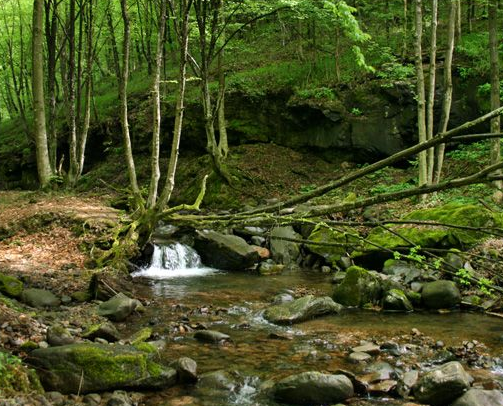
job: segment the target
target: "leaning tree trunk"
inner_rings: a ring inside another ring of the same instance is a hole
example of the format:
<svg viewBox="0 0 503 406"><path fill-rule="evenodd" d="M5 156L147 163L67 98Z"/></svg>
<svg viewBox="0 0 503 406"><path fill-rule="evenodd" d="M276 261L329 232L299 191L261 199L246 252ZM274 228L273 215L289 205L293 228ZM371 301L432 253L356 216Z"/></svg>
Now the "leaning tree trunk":
<svg viewBox="0 0 503 406"><path fill-rule="evenodd" d="M499 69L497 15L498 11L498 0L489 0L488 17L489 41L490 55L491 77L491 111L500 107L500 88ZM491 141L491 164L495 164L501 161L500 148L500 139L496 138ZM491 133L500 133L500 116L491 119ZM495 181L494 183L498 190L502 188L502 181Z"/></svg>
<svg viewBox="0 0 503 406"><path fill-rule="evenodd" d="M160 91L160 79L163 60L164 40L166 25L166 0L161 0L160 6L159 31L158 29L157 45L152 92L153 110L153 127L152 140L151 163L151 176L147 206L149 208L153 208L156 204L158 192L158 186L160 175L159 161L160 147L161 114Z"/></svg>
<svg viewBox="0 0 503 406"><path fill-rule="evenodd" d="M32 60L33 73L32 78L33 105L37 168L39 180L41 187L45 187L49 184L52 173L50 164L47 139L45 116L44 80L43 63L44 65L43 50L43 8L44 4L43 0L34 0L33 9Z"/></svg>
<svg viewBox="0 0 503 406"><path fill-rule="evenodd" d="M455 23L458 4L457 0L450 0L450 6L449 19L448 34L447 47L444 64L444 96L440 123L438 132L443 133L447 131L449 121L452 102L453 85L452 82L452 64L455 40ZM435 166L433 180L435 184L440 182L445 150L445 144L441 143L435 150Z"/></svg>
<svg viewBox="0 0 503 406"><path fill-rule="evenodd" d="M417 99L417 115L419 143L423 143L427 141L426 124L426 109L423 66L422 57L422 9L421 0L416 0L415 17L416 26L415 29L415 52L417 83L416 87ZM423 185L427 184L427 156L426 151L419 152L419 164L418 168L419 172L419 185Z"/></svg>
<svg viewBox="0 0 503 406"><path fill-rule="evenodd" d="M438 0L432 0L431 30L430 47L430 57L429 80L429 84L427 106L427 130L426 139L428 140L434 137L434 110L436 81L436 68L437 46L437 35L438 13ZM434 164L434 148L430 148L427 152L427 183L431 184L433 180Z"/></svg>

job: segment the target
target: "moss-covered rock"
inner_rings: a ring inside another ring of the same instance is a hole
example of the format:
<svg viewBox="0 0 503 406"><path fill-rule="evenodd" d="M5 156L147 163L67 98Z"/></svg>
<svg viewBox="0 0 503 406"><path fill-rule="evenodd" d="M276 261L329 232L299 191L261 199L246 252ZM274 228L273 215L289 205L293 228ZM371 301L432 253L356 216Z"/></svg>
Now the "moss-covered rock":
<svg viewBox="0 0 503 406"><path fill-rule="evenodd" d="M153 332L152 328L148 327L146 327L138 331L129 338L128 341L131 345L136 345L143 342L147 341L151 336Z"/></svg>
<svg viewBox="0 0 503 406"><path fill-rule="evenodd" d="M383 310L392 311L404 311L408 312L413 310L413 307L406 295L402 290L396 289L392 289L383 296L382 304Z"/></svg>
<svg viewBox="0 0 503 406"><path fill-rule="evenodd" d="M47 390L53 390L65 393L89 392L111 390L121 388L135 388L158 389L172 386L176 381L176 371L171 368L167 368L152 361L147 353L138 350L131 346L107 345L82 343L36 350L30 354L29 361L36 366L42 383Z"/></svg>
<svg viewBox="0 0 503 406"><path fill-rule="evenodd" d="M318 244L306 244L306 248L311 252L321 256L330 264L334 265L348 252L352 251L355 245L359 243L359 239L349 234L357 234L356 230L346 230L347 232L338 231L327 227L316 227L311 233L308 238L308 240ZM334 244L333 246L322 244Z"/></svg>
<svg viewBox="0 0 503 406"><path fill-rule="evenodd" d="M334 288L333 299L337 302L347 306L357 306L361 307L370 303L376 303L380 300L382 292L381 283L378 277L374 275L366 269L357 266L353 266L347 269L345 278L343 280L339 285Z"/></svg>
<svg viewBox="0 0 503 406"><path fill-rule="evenodd" d="M16 298L20 297L23 290L23 283L18 279L11 276L0 273L0 292L7 296Z"/></svg>
<svg viewBox="0 0 503 406"><path fill-rule="evenodd" d="M12 396L18 395L21 393L26 393L43 392L43 389L35 372L22 363L20 359L8 353L0 351L0 399L6 399Z"/></svg>
<svg viewBox="0 0 503 406"><path fill-rule="evenodd" d="M462 248L473 245L486 238L487 234L471 230L452 228L441 226L409 224L401 225L387 225L396 235L381 227L375 228L368 236L369 241L379 246L392 250L397 248L410 246L409 241L415 246L428 247L439 247L448 248L453 247ZM405 220L440 223L479 228L490 227L503 227L503 216L499 213L495 213L482 206L451 203L440 207L417 210L410 213L402 218ZM365 251L375 251L381 249L370 244L365 244ZM356 253L356 257L362 253Z"/></svg>
<svg viewBox="0 0 503 406"><path fill-rule="evenodd" d="M459 290L454 282L446 280L440 280L432 282L426 283L423 287L421 294L423 303L426 308L433 309L451 308L459 304L461 300L461 295Z"/></svg>

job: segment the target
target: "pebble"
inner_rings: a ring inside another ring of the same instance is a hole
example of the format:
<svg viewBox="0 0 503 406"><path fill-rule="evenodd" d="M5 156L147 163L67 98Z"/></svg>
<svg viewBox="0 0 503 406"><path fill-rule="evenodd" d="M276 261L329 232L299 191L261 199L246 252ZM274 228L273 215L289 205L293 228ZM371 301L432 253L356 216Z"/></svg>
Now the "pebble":
<svg viewBox="0 0 503 406"><path fill-rule="evenodd" d="M368 353L360 352L354 352L349 355L349 359L354 362L361 362L366 361L372 358Z"/></svg>

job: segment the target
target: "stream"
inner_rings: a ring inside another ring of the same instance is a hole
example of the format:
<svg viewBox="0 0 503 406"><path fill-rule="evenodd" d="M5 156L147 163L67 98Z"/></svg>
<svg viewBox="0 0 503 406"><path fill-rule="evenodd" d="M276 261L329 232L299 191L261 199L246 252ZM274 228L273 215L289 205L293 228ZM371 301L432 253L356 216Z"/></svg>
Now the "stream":
<svg viewBox="0 0 503 406"><path fill-rule="evenodd" d="M330 295L333 288L330 275L307 270L291 271L275 276L264 276L248 273L218 271L204 266L196 252L190 247L177 243L167 246L156 246L151 266L134 274L138 295L151 301L145 313L134 323L125 327L132 332L150 325L160 337L168 337L168 344L161 355L164 360L174 360L181 356L189 357L197 361L199 374L220 370L231 373L232 384L224 390L202 386L178 386L163 392L150 395L147 405L253 405L268 406L279 405L266 396L272 382L292 374L310 370L333 372L342 369L364 374L365 363L354 364L348 360L350 348L362 340L379 343L390 342L399 343L399 354L382 353L372 361L384 361L404 371L410 366L425 369L442 362L448 349L471 342L480 342L484 352L496 358L503 353L503 320L485 315L455 311L443 314L426 312L400 313L386 313L368 310L346 310L341 315L326 316L291 326L279 326L268 323L261 315L277 294L303 294ZM231 342L218 345L198 342L193 337L193 331L200 328L217 330L230 336ZM503 368L497 358L483 371L470 371L475 376L482 373L483 377L503 381ZM405 401L395 400L383 394L351 404L371 405L375 404L402 405ZM443 341L440 349L434 350L412 334L412 329L419 330L421 337L428 336L436 342Z"/></svg>

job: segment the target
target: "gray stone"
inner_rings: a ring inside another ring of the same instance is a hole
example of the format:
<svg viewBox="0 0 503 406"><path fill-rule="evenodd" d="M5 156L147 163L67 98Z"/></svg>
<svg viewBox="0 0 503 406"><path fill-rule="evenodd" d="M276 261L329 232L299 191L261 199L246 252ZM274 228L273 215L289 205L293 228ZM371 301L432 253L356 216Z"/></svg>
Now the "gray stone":
<svg viewBox="0 0 503 406"><path fill-rule="evenodd" d="M219 269L228 270L243 270L251 267L259 260L259 255L243 238L233 235L224 234L209 230L197 231L195 243L195 247L205 264Z"/></svg>
<svg viewBox="0 0 503 406"><path fill-rule="evenodd" d="M383 310L390 311L403 311L408 312L413 310L413 307L409 300L403 291L396 289L392 289L383 296L382 302L382 306Z"/></svg>
<svg viewBox="0 0 503 406"><path fill-rule="evenodd" d="M454 270L462 269L464 265L464 261L460 255L457 254L459 253L453 252L448 252L444 259L445 263L451 266Z"/></svg>
<svg viewBox="0 0 503 406"><path fill-rule="evenodd" d="M364 352L352 352L349 356L349 360L353 362L357 363L361 362L366 361L372 358L373 357L369 354Z"/></svg>
<svg viewBox="0 0 503 406"><path fill-rule="evenodd" d="M85 395L83 398L83 403L89 406L98 406L101 402L102 399L100 395L96 393L92 393Z"/></svg>
<svg viewBox="0 0 503 406"><path fill-rule="evenodd" d="M201 331L197 331L194 335L194 338L198 340L199 341L211 343L218 343L228 341L230 340L230 336L226 334L217 331L211 330L199 330Z"/></svg>
<svg viewBox="0 0 503 406"><path fill-rule="evenodd" d="M303 404L307 405L314 404L329 404L343 401L353 396L354 392L353 385L349 378L343 375L334 375L311 371L289 376L276 383L272 390L274 398L278 401L295 404Z"/></svg>
<svg viewBox="0 0 503 406"><path fill-rule="evenodd" d="M440 280L432 282L424 284L421 294L424 306L430 309L434 309L451 308L457 305L461 302L461 295L457 287L454 282L446 280Z"/></svg>
<svg viewBox="0 0 503 406"><path fill-rule="evenodd" d="M492 390L470 389L453 403L452 406L503 406L503 392L496 390Z"/></svg>
<svg viewBox="0 0 503 406"><path fill-rule="evenodd" d="M262 275L274 275L282 273L285 267L285 265L281 264L277 264L272 261L268 260L261 263L260 262L259 269L259 273Z"/></svg>
<svg viewBox="0 0 503 406"><path fill-rule="evenodd" d="M26 289L22 292L21 296L21 300L25 303L33 307L37 308L56 307L60 305L60 300L51 292L47 290L31 288L32 289Z"/></svg>
<svg viewBox="0 0 503 406"><path fill-rule="evenodd" d="M75 339L67 329L61 325L57 324L49 327L47 331L47 342L52 346L59 346L73 344L75 341Z"/></svg>
<svg viewBox="0 0 503 406"><path fill-rule="evenodd" d="M282 304L286 303L291 302L295 299L294 298L291 294L286 293L282 293L277 295L276 295L273 300L273 304L277 305L278 304Z"/></svg>
<svg viewBox="0 0 503 406"><path fill-rule="evenodd" d="M412 370L404 373L399 381L397 386L396 391L398 395L404 398L408 397L413 387L417 383L419 376L419 372L416 370Z"/></svg>
<svg viewBox="0 0 503 406"><path fill-rule="evenodd" d="M258 246L262 246L265 244L266 240L264 237L260 236L252 236L251 239L251 243L254 245Z"/></svg>
<svg viewBox="0 0 503 406"><path fill-rule="evenodd" d="M90 326L82 335L82 337L91 340L98 338L104 339L110 342L115 342L120 340L120 335L116 327L110 321Z"/></svg>
<svg viewBox="0 0 503 406"><path fill-rule="evenodd" d="M87 393L125 388L150 389L161 389L169 387L176 383L176 370L162 366L152 361L149 354L130 346L104 345L89 343L81 343L43 349L36 349L30 353L29 362L36 367L45 389L54 390L64 393Z"/></svg>
<svg viewBox="0 0 503 406"><path fill-rule="evenodd" d="M124 293L119 293L107 301L100 304L97 311L98 315L106 317L114 321L122 321L128 317L132 312L142 307L141 303L138 300L129 298Z"/></svg>
<svg viewBox="0 0 503 406"><path fill-rule="evenodd" d="M197 385L198 388L213 389L231 391L236 387L236 383L230 374L222 370L206 373L201 375Z"/></svg>
<svg viewBox="0 0 503 406"><path fill-rule="evenodd" d="M328 297L321 297L317 298L312 295L308 295L290 302L272 306L266 309L264 313L264 318L272 323L279 324L291 324L300 322L327 314L338 313L342 310L342 306Z"/></svg>
<svg viewBox="0 0 503 406"><path fill-rule="evenodd" d="M408 284L420 278L421 274L421 269L410 263L402 260L389 259L384 263L383 272L384 274L393 276L397 276L404 280L405 283Z"/></svg>
<svg viewBox="0 0 503 406"><path fill-rule="evenodd" d="M270 247L272 256L275 261L282 264L287 265L294 263L296 263L300 255L300 244L295 242L279 239L284 238L300 240L303 238L299 234L294 231L293 227L288 226L286 227L276 227L271 232L271 238Z"/></svg>
<svg viewBox="0 0 503 406"><path fill-rule="evenodd" d="M179 382L186 383L191 383L196 382L198 378L197 375L197 363L193 359L186 357L181 357L169 365L177 371L178 377Z"/></svg>
<svg viewBox="0 0 503 406"><path fill-rule="evenodd" d="M134 404L133 403L129 396L127 392L121 391L114 391L112 395L108 401L107 400L106 406L131 406Z"/></svg>
<svg viewBox="0 0 503 406"><path fill-rule="evenodd" d="M380 352L380 346L372 343L367 343L369 344L365 344L352 348L353 353L354 352L364 352L373 355L378 355Z"/></svg>
<svg viewBox="0 0 503 406"><path fill-rule="evenodd" d="M464 393L469 388L472 379L459 362L453 361L440 366L428 372L422 376L414 387L413 392L415 399L422 403L429 404L432 406L441 406L449 404Z"/></svg>

